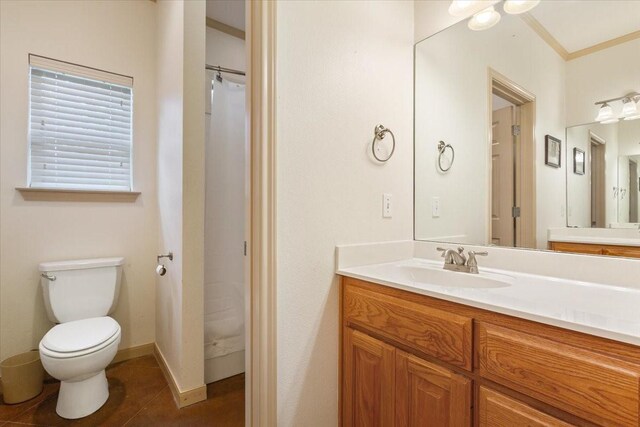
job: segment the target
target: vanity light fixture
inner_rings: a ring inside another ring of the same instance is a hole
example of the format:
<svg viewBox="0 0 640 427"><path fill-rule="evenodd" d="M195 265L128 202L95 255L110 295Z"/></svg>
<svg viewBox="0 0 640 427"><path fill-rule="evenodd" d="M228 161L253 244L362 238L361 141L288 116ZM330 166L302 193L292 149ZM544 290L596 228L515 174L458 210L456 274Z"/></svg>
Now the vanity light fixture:
<svg viewBox="0 0 640 427"><path fill-rule="evenodd" d="M494 26L500 21L501 17L500 13L498 13L492 5L490 7L481 11L477 13L468 21L468 25L469 29L476 31L480 31L488 29Z"/></svg>
<svg viewBox="0 0 640 427"><path fill-rule="evenodd" d="M521 14L529 11L539 4L541 0L506 0L503 6L504 10L507 14Z"/></svg>
<svg viewBox="0 0 640 427"><path fill-rule="evenodd" d="M618 121L618 119L614 117L613 110L609 104L605 102L601 107L595 120L603 124L614 123Z"/></svg>
<svg viewBox="0 0 640 427"><path fill-rule="evenodd" d="M627 97L622 100L623 104L622 115L625 120L634 120L640 118L640 112L638 111L638 107L636 101L631 97ZM635 98L640 98L639 96Z"/></svg>
<svg viewBox="0 0 640 427"><path fill-rule="evenodd" d="M616 123L621 118L625 120L631 120L640 119L640 112L637 104L640 102L640 93L634 92L621 97L596 102L595 105L599 105L600 109L596 118L595 121L605 124ZM609 103L615 102L616 101L622 101L623 104L622 113L620 117L614 114L613 109Z"/></svg>

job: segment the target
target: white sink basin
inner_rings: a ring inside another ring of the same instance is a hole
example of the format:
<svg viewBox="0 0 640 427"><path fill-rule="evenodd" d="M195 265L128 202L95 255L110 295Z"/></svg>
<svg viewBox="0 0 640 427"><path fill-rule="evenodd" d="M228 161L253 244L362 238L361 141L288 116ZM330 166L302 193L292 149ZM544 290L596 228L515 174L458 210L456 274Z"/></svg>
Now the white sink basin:
<svg viewBox="0 0 640 427"><path fill-rule="evenodd" d="M469 288L474 289L499 288L511 286L514 282L514 278L506 275L487 273L473 274L461 272L457 272L429 267L401 265L396 267L401 270L403 274L409 275L411 281L436 286L447 288Z"/></svg>

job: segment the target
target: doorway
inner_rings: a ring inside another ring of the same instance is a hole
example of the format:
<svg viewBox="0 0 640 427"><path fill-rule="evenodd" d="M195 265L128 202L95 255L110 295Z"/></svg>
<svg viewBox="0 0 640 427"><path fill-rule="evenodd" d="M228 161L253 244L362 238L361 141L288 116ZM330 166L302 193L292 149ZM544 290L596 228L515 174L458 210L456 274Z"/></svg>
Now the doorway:
<svg viewBox="0 0 640 427"><path fill-rule="evenodd" d="M210 423L240 426L248 424L246 364L250 359L247 332L251 329L247 325L250 309L250 281L248 244L251 227L250 146L247 131L250 119L247 115L248 92L246 86L247 54L249 47L246 41L246 2L225 2L217 0L207 0L206 7L205 78L203 88L205 95L205 141L204 160L205 170L204 203L204 268L203 323L204 381L207 386L209 400L216 400L217 410L210 414Z"/></svg>
<svg viewBox="0 0 640 427"><path fill-rule="evenodd" d="M639 190L638 171L638 163L633 160L629 160L629 177L630 181L629 186L629 223L638 223L638 194Z"/></svg>
<svg viewBox="0 0 640 427"><path fill-rule="evenodd" d="M535 96L496 71L489 69L489 108L490 120L489 124L490 158L489 190L490 194L489 219L489 241L496 245L514 247L536 248L536 230L535 143L534 134L535 112Z"/></svg>
<svg viewBox="0 0 640 427"><path fill-rule="evenodd" d="M605 155L606 149L605 140L590 131L589 135L590 157L589 165L590 173L591 201L591 228L604 228L606 221L605 194Z"/></svg>

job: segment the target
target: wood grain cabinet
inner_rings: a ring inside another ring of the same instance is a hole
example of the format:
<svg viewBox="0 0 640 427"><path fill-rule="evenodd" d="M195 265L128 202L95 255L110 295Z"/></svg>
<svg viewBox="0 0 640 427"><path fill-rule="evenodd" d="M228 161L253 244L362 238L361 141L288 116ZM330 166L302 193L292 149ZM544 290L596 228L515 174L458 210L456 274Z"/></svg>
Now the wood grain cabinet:
<svg viewBox="0 0 640 427"><path fill-rule="evenodd" d="M346 328L343 335L344 342L343 359L343 426L373 426L438 427L442 426L469 427L471 418L471 381L463 376L414 356L356 330Z"/></svg>
<svg viewBox="0 0 640 427"><path fill-rule="evenodd" d="M341 303L342 352L341 375L341 426L448 427L491 427L640 426L640 347L538 323L350 278L342 278Z"/></svg>
<svg viewBox="0 0 640 427"><path fill-rule="evenodd" d="M480 387L479 392L479 427L499 427L516 426L539 427L569 427L571 424L566 423L554 417L539 411L521 402L485 387Z"/></svg>
<svg viewBox="0 0 640 427"><path fill-rule="evenodd" d="M435 364L427 362L417 357L397 349L396 356L396 384L395 388L396 426L409 427L438 427L442 426L469 427L471 420L471 380Z"/></svg>
<svg viewBox="0 0 640 427"><path fill-rule="evenodd" d="M549 249L556 251L572 253L598 255L614 256L619 257L640 258L640 247L632 246L605 245L599 244L576 243L568 242L553 242L549 242Z"/></svg>
<svg viewBox="0 0 640 427"><path fill-rule="evenodd" d="M344 334L344 374L343 379L344 411L343 426L360 426L385 427L394 425L395 348L383 342L353 329L346 328Z"/></svg>

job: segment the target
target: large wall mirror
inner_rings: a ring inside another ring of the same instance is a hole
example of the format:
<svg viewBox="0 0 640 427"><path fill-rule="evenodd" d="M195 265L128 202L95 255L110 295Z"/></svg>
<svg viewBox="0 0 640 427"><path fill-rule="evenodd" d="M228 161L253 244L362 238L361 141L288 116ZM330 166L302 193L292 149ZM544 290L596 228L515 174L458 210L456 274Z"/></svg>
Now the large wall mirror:
<svg viewBox="0 0 640 427"><path fill-rule="evenodd" d="M483 245L548 249L551 230L582 228L620 229L639 228L640 214L640 1L543 1L526 13L510 14L504 12L502 2L493 6L502 18L490 28L478 31L476 23L466 20L415 44L415 239Z"/></svg>

